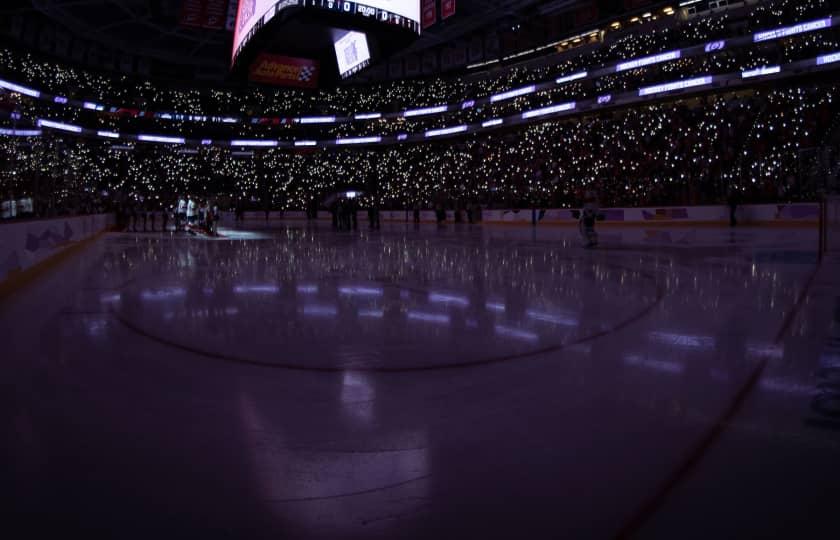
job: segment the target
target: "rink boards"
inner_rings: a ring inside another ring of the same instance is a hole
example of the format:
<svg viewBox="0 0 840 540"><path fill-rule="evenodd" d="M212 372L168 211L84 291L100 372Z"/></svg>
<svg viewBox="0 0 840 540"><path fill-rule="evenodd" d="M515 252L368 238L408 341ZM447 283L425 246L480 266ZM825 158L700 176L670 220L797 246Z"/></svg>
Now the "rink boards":
<svg viewBox="0 0 840 540"><path fill-rule="evenodd" d="M687 224L729 224L730 208L724 205L702 206L629 208L602 208L603 224L649 225L662 224L672 225ZM776 224L788 225L795 224L816 224L819 217L819 205L815 203L794 203L790 204L760 204L739 206L736 211L736 218L739 223L759 225ZM530 224L535 221L540 224L571 225L578 223L579 209L557 209L481 210L482 222L504 224ZM382 222L413 222L413 211L398 210L384 211L379 212ZM268 220L306 220L306 213L300 211L269 211ZM434 210L420 210L420 221L426 223L436 222ZM245 212L245 220L266 220L266 213L260 212ZM360 210L357 215L358 222L368 222L367 210ZM327 211L319 211L318 220L332 220L332 215ZM455 221L454 210L446 210L447 222ZM467 222L466 212L462 212L462 221ZM233 214L227 214L226 220L233 221Z"/></svg>

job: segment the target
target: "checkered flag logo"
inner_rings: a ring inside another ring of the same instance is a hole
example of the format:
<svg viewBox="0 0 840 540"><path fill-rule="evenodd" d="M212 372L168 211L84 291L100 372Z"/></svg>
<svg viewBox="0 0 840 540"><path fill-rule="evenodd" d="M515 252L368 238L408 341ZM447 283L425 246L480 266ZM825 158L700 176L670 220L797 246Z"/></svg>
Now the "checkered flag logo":
<svg viewBox="0 0 840 540"><path fill-rule="evenodd" d="M316 70L315 66L305 66L300 69L299 73L298 80L302 82L310 82L315 74Z"/></svg>

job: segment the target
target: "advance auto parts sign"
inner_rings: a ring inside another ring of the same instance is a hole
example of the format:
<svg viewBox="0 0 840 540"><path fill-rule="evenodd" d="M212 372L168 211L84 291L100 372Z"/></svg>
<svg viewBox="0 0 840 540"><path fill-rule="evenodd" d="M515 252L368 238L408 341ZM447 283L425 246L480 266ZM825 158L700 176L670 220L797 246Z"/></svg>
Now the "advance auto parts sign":
<svg viewBox="0 0 840 540"><path fill-rule="evenodd" d="M251 66L249 72L249 80L260 83L282 86L289 86L307 88L317 88L320 70L319 61L261 53Z"/></svg>

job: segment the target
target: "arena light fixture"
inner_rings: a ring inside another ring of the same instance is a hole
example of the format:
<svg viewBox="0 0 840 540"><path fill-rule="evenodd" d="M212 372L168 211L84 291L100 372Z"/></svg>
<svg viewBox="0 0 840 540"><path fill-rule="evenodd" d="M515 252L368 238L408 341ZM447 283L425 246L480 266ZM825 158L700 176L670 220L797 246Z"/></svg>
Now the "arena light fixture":
<svg viewBox="0 0 840 540"><path fill-rule="evenodd" d="M459 133L466 132L469 126L464 125L460 125L460 126L431 130L425 132L425 137L428 138L447 135Z"/></svg>
<svg viewBox="0 0 840 540"><path fill-rule="evenodd" d="M338 145L344 145L367 144L373 144L381 142L382 138L379 136L373 136L371 137L343 138L336 139L335 142Z"/></svg>
<svg viewBox="0 0 840 540"><path fill-rule="evenodd" d="M53 98L53 102L59 104L67 104L69 100L68 99L67 97L61 96L56 96Z"/></svg>
<svg viewBox="0 0 840 540"><path fill-rule="evenodd" d="M574 109L576 106L576 102L569 102L567 103L559 104L525 112L522 115L522 119L528 119Z"/></svg>
<svg viewBox="0 0 840 540"><path fill-rule="evenodd" d="M781 67L777 65L778 66L764 66L751 70L745 71L740 74L742 79L750 78L767 75L779 73L781 71Z"/></svg>
<svg viewBox="0 0 840 540"><path fill-rule="evenodd" d="M310 147L317 146L317 141L305 140L299 140L301 141L296 141L294 142L294 146L299 147Z"/></svg>
<svg viewBox="0 0 840 540"><path fill-rule="evenodd" d="M646 66L678 59L681 57L681 50L675 50L644 57L616 64L615 71L619 72Z"/></svg>
<svg viewBox="0 0 840 540"><path fill-rule="evenodd" d="M279 142L275 140L231 140L230 143L231 146L240 147L274 147L278 146Z"/></svg>
<svg viewBox="0 0 840 540"><path fill-rule="evenodd" d="M510 99L530 94L536 91L536 85L530 85L528 86L508 91L490 96L490 102L493 103Z"/></svg>
<svg viewBox="0 0 840 540"><path fill-rule="evenodd" d="M155 135L149 135L141 134L137 136L137 141L158 143L167 144L185 144L185 139L181 137L175 137Z"/></svg>
<svg viewBox="0 0 840 540"><path fill-rule="evenodd" d="M382 113L361 113L354 115L354 119L359 120L366 120L379 119L382 117Z"/></svg>
<svg viewBox="0 0 840 540"><path fill-rule="evenodd" d="M36 122L39 127L44 127L57 130L75 133L82 133L83 129L79 126L58 122L53 121L45 119L40 119Z"/></svg>
<svg viewBox="0 0 840 540"><path fill-rule="evenodd" d="M411 117L442 113L448 111L448 105L439 105L441 106L427 107L418 109L408 110L404 111L403 117Z"/></svg>
<svg viewBox="0 0 840 540"><path fill-rule="evenodd" d="M202 139L201 141L201 145L211 145L213 144L213 140L211 139Z"/></svg>
<svg viewBox="0 0 840 540"><path fill-rule="evenodd" d="M13 92L19 93L25 95L36 98L40 98L41 94L38 90L0 79L0 88L4 88Z"/></svg>
<svg viewBox="0 0 840 540"><path fill-rule="evenodd" d="M105 138L115 139L119 139L119 134L115 132L105 131L97 131L97 136Z"/></svg>
<svg viewBox="0 0 840 540"><path fill-rule="evenodd" d="M753 37L753 42L759 42L787 37L803 33L806 33L827 28L831 26L831 17L827 17L786 27L755 33Z"/></svg>
<svg viewBox="0 0 840 540"><path fill-rule="evenodd" d="M84 109L98 111L103 111L105 108L105 106L94 102L83 102L82 106L83 106Z"/></svg>
<svg viewBox="0 0 840 540"><path fill-rule="evenodd" d="M577 73L557 78L555 82L557 84L561 84L577 80L584 78L588 76L588 71L583 71Z"/></svg>
<svg viewBox="0 0 840 540"><path fill-rule="evenodd" d="M482 128L486 128L496 126L503 124L504 120L500 118L489 120L488 120L481 123Z"/></svg>
<svg viewBox="0 0 840 540"><path fill-rule="evenodd" d="M711 84L712 80L712 76L704 76L670 83L665 83L641 88L638 93L639 96L647 96L651 95L701 86Z"/></svg>

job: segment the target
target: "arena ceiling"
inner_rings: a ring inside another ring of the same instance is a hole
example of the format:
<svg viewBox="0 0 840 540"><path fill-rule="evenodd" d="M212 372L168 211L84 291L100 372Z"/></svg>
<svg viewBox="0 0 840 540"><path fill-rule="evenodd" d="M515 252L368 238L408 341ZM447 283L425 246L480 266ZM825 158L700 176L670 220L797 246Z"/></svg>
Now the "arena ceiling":
<svg viewBox="0 0 840 540"><path fill-rule="evenodd" d="M96 41L118 50L171 63L206 68L210 70L227 69L232 39L231 32L188 28L179 25L182 0L4 0L0 13L4 16L15 14L44 16L75 35ZM462 38L477 30L494 25L505 25L546 13L555 13L571 10L592 0L458 0L456 16L428 30L405 52L416 51Z"/></svg>

